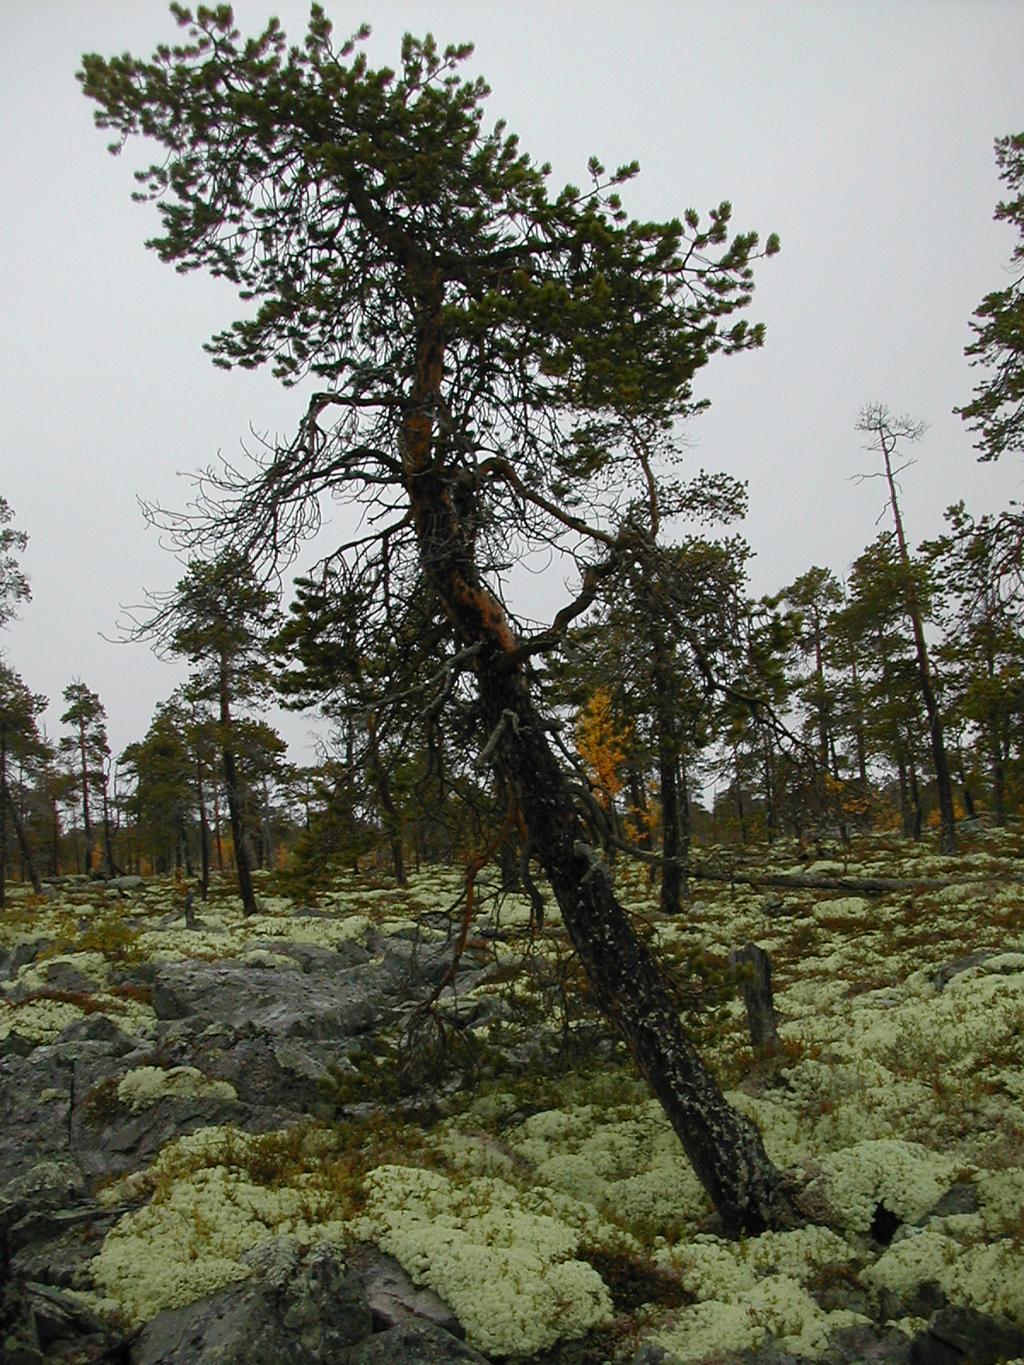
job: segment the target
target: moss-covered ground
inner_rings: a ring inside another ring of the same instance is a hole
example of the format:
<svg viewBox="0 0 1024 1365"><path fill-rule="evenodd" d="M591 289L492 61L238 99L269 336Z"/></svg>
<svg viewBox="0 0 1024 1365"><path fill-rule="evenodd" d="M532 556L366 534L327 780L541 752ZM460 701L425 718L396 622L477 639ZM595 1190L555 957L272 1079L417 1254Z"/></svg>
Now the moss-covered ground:
<svg viewBox="0 0 1024 1365"><path fill-rule="evenodd" d="M464 956L478 971L461 996L445 990L430 1014L417 1014L336 1066L325 1081L326 1114L276 1134L210 1128L168 1144L151 1168L101 1192L113 1206L131 1202L92 1264L97 1302L133 1322L247 1275L245 1252L273 1235L377 1243L451 1303L476 1347L495 1356L587 1365L630 1359L640 1340L657 1340L681 1363L773 1342L782 1350L824 1358L830 1331L868 1318L916 1331L935 1285L947 1301L1024 1319L1024 833L988 830L952 860L923 845L865 839L845 861L815 871L947 880L947 887L877 897L701 885L681 918L662 918L645 871L619 869L619 890L639 930L665 956L686 1022L735 1104L758 1123L775 1162L794 1171L820 1222L734 1244L717 1237L710 1208L676 1140L615 1040L596 1016L553 905L541 933L531 932L528 900L481 888ZM458 925L459 875L450 869L425 869L404 892L384 881L341 876L310 916L263 880L260 916L244 919L238 901L223 887L187 930L174 886L155 882L126 902L82 886L51 905L17 893L0 931L0 949L43 939L43 955L21 971L13 997L0 1002L0 1032L46 1044L77 1018L101 1010L136 1036L156 1025L143 988L115 984L132 963L237 957L259 972L283 963L287 942L335 947L354 940L378 952L389 935L453 941ZM729 950L753 940L772 960L781 1043L768 1057L752 1055L741 1002L725 968ZM191 1068L139 1068L120 1082L119 1101L136 1109L162 1094L201 1093L212 1083ZM975 963L937 983L940 968L977 953ZM776 848L770 870L799 870Z"/></svg>

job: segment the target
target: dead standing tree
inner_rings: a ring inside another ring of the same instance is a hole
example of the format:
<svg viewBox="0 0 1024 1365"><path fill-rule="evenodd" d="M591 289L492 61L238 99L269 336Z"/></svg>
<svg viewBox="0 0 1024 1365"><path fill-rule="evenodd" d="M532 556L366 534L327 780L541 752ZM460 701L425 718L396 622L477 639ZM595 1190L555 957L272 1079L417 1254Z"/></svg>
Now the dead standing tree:
<svg viewBox="0 0 1024 1365"><path fill-rule="evenodd" d="M951 854L956 851L955 809L941 714L924 626L925 612L905 531L897 484L899 474L913 462L906 459L898 465L903 445L917 442L926 431L926 424L907 417L893 415L884 404L872 403L862 409L855 428L871 438L866 448L881 455L883 468L879 473L859 475L858 480L879 477L885 480L889 508L892 514L900 565L904 579L903 594L906 616L911 628L914 645L918 685L927 717L940 816L942 852Z"/></svg>
<svg viewBox="0 0 1024 1365"><path fill-rule="evenodd" d="M636 937L576 810L569 782L553 751L531 669L630 559L634 543L624 505L644 488L629 436L640 419L661 430L692 407L691 378L713 353L757 346L762 330L731 318L751 298L751 261L761 252L756 234L729 235L730 206L660 224L629 220L615 190L636 168L610 176L592 159L592 188L547 192L548 168L535 166L501 125L483 131L484 83L457 74L468 51L405 38L400 72L371 70L353 42L335 49L328 20L315 6L304 45L288 48L276 20L256 39L243 43L227 6L190 12L174 7L188 39L152 60L84 58L83 85L119 143L138 133L163 143L165 159L140 175L144 197L158 200L165 233L150 244L180 271L208 267L259 303L254 315L215 337L209 348L222 366L269 364L286 383L313 374L322 381L290 446L266 451L249 473L212 473L200 494L210 518L176 523L186 548L226 538L247 552L275 555L318 526L320 496L341 491L370 509L372 530L336 551L372 589L369 608L385 623L400 593L419 578L434 592L457 642L451 669L473 681L483 751L516 802L600 1006L617 1027L661 1103L728 1230L751 1233L792 1223L799 1215L756 1130L728 1104L684 1031L656 961ZM530 635L517 626L499 592L501 566L538 548L573 558L580 588L546 628Z"/></svg>

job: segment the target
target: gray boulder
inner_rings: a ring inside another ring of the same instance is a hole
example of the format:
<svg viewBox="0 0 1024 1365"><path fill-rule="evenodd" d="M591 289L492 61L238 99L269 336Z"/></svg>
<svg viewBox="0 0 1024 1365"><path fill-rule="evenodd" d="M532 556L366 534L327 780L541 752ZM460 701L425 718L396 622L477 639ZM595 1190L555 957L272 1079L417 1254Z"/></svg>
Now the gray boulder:
<svg viewBox="0 0 1024 1365"><path fill-rule="evenodd" d="M459 1339L465 1338L465 1330L447 1303L431 1289L416 1285L399 1262L369 1243L350 1253L349 1263L359 1274L366 1292L375 1330L381 1331L415 1322L429 1322Z"/></svg>
<svg viewBox="0 0 1024 1365"><path fill-rule="evenodd" d="M969 1308L957 1307L945 1309L935 1314L926 1330L917 1334L911 1343L909 1359L912 1365L992 1365L1024 1355L1024 1331L1008 1320L991 1316Z"/></svg>
<svg viewBox="0 0 1024 1365"><path fill-rule="evenodd" d="M75 1157L84 1172L94 1179L123 1174L147 1166L164 1145L173 1139L205 1127L232 1123L249 1127L250 1109L236 1100L206 1096L190 1097L169 1094L158 1098L154 1103L136 1111L121 1103L117 1097L117 1081L125 1069L119 1060L115 1074L77 1091L80 1096L72 1112L70 1136Z"/></svg>
<svg viewBox="0 0 1024 1365"><path fill-rule="evenodd" d="M367 1337L372 1329L370 1310L359 1277L345 1266L335 1249L320 1245L304 1255L292 1239L281 1238L259 1248L249 1257L254 1269L253 1278L186 1307L162 1312L143 1329L131 1352L132 1365L315 1365L343 1360L346 1349Z"/></svg>
<svg viewBox="0 0 1024 1365"><path fill-rule="evenodd" d="M292 969L255 969L242 962L193 962L165 964L157 973L154 984L153 1007L159 1019L195 1018L206 1023L224 1023L238 1028L255 1019L261 1032L272 1035L321 1039L352 1036L369 1030L378 1015L373 983L360 982L357 968L333 973L307 973Z"/></svg>
<svg viewBox="0 0 1024 1365"><path fill-rule="evenodd" d="M320 1044L297 1038L266 1035L255 1021L240 1028L225 1024L212 1024L195 1032L188 1020L173 1021L161 1039L159 1049L160 1066L193 1066L212 1080L225 1080L234 1086L240 1101L255 1107L281 1109L307 1114L330 1113L324 1101L324 1084L330 1067L345 1050L338 1041Z"/></svg>
<svg viewBox="0 0 1024 1365"><path fill-rule="evenodd" d="M992 951L986 950L980 950L945 964L933 973L932 981L938 991L942 991L955 976L969 969L982 964L996 954Z"/></svg>
<svg viewBox="0 0 1024 1365"><path fill-rule="evenodd" d="M71 1064L54 1048L35 1048L26 1056L9 1055L0 1060L0 1112L5 1116L0 1128L0 1191L10 1182L27 1175L43 1162L67 1157L69 1153L69 1122L72 1075Z"/></svg>
<svg viewBox="0 0 1024 1365"><path fill-rule="evenodd" d="M7 1365L44 1365L48 1362L60 1361L82 1365L93 1362L117 1362L126 1360L125 1340L117 1331L99 1320L67 1292L45 1284L8 1282L3 1287L0 1359Z"/></svg>
<svg viewBox="0 0 1024 1365"><path fill-rule="evenodd" d="M137 891L145 888L146 883L144 877L137 875L121 875L107 880L105 884L106 889L120 891Z"/></svg>
<svg viewBox="0 0 1024 1365"><path fill-rule="evenodd" d="M85 1268L96 1254L104 1238L125 1209L105 1209L90 1203L51 1209L33 1209L10 1227L6 1235L10 1275L18 1280L74 1289L88 1289L93 1285Z"/></svg>

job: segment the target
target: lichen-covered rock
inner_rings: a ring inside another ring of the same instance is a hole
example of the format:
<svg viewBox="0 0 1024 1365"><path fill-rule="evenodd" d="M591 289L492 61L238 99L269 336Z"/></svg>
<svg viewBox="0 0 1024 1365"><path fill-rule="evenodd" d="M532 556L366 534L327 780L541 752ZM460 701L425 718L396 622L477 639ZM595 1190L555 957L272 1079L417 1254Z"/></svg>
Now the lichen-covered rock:
<svg viewBox="0 0 1024 1365"><path fill-rule="evenodd" d="M175 1073L168 1082L162 1068L142 1067L126 1070L122 1058L112 1064L82 1076L76 1070L76 1103L71 1115L70 1134L76 1158L84 1171L93 1178L105 1178L141 1168L174 1137L223 1123L240 1123L247 1119L250 1111L235 1098L232 1088L221 1082L205 1083L202 1075ZM156 1079L158 1073L164 1078L162 1090Z"/></svg>
<svg viewBox="0 0 1024 1365"><path fill-rule="evenodd" d="M252 1278L181 1308L165 1310L150 1321L131 1350L132 1365L315 1365L342 1360L345 1349L363 1340L372 1330L370 1311L359 1276L347 1268L334 1249L321 1245L303 1254L293 1239L283 1238L262 1247L252 1261Z"/></svg>
<svg viewBox="0 0 1024 1365"><path fill-rule="evenodd" d="M196 1067L180 1066L168 1068L143 1065L126 1072L117 1085L117 1099L133 1112L151 1107L166 1098L237 1100L237 1091L228 1081L207 1079Z"/></svg>
<svg viewBox="0 0 1024 1365"><path fill-rule="evenodd" d="M0 1112L5 1116L0 1128L0 1191L10 1182L27 1175L42 1162L69 1156L68 1126L72 1069L55 1051L35 1049L28 1057L9 1056L0 1060Z"/></svg>
<svg viewBox="0 0 1024 1365"><path fill-rule="evenodd" d="M982 950L958 958L944 965L933 973L932 980L937 990L942 991L955 976L984 964L997 955L993 952Z"/></svg>
<svg viewBox="0 0 1024 1365"><path fill-rule="evenodd" d="M367 1206L357 1230L401 1261L416 1283L428 1285L449 1303L466 1330L469 1343L494 1354L532 1354L563 1338L579 1336L612 1318L612 1301L605 1285L593 1267L574 1257L585 1226L601 1227L595 1210L566 1197L536 1191L526 1196L501 1179L484 1177L457 1184L437 1172L391 1165L379 1167L367 1176Z"/></svg>
<svg viewBox="0 0 1024 1365"><path fill-rule="evenodd" d="M168 1066L192 1066L210 1079L232 1084L240 1100L249 1106L316 1114L324 1108L324 1086L332 1068L344 1053L343 1041L321 1041L264 1034L257 1019L239 1027L218 1023L197 1029L187 1021L170 1021L160 1039L161 1063Z"/></svg>

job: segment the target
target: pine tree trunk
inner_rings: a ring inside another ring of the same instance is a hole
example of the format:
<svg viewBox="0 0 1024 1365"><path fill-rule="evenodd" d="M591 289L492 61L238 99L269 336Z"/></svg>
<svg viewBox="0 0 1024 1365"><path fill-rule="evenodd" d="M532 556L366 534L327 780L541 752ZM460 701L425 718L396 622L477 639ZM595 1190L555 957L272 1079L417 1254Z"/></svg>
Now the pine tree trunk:
<svg viewBox="0 0 1024 1365"><path fill-rule="evenodd" d="M6 792L6 801L23 861L35 894L42 895L43 889L41 880L21 813L8 786Z"/></svg>
<svg viewBox="0 0 1024 1365"><path fill-rule="evenodd" d="M674 737L659 727L658 763L662 824L662 852L666 861L663 867L660 894L660 908L665 914L678 915L681 910L683 876L679 861L683 855L680 846L680 820L678 794L677 765Z"/></svg>
<svg viewBox="0 0 1024 1365"><path fill-rule="evenodd" d="M60 822L58 804L55 796L51 801L51 874L57 877L60 873Z"/></svg>
<svg viewBox="0 0 1024 1365"><path fill-rule="evenodd" d="M223 843L221 823L221 811L219 797L219 791L215 783L213 808L214 824L214 839L216 850L218 872L223 876L224 870L224 864Z"/></svg>
<svg viewBox="0 0 1024 1365"><path fill-rule="evenodd" d="M754 1235L766 1229L794 1225L800 1218L755 1128L727 1102L684 1031L656 960L637 936L614 894L606 865L585 841L567 782L545 737L545 728L520 677L482 666L478 675L484 714L494 733L502 726L495 757L517 794L538 859L552 887L567 930L603 1011L622 1035L636 1063L658 1099L730 1235Z"/></svg>
<svg viewBox="0 0 1024 1365"><path fill-rule="evenodd" d="M915 761L911 753L908 766L908 781L912 807L912 836L915 842L920 841L923 828L923 813Z"/></svg>
<svg viewBox="0 0 1024 1365"><path fill-rule="evenodd" d="M680 833L679 844L680 858L686 861L690 858L693 820L687 768L685 762L681 757L678 769L679 791L679 829ZM681 896L688 900L690 896L689 880L683 871L680 889Z"/></svg>
<svg viewBox="0 0 1024 1365"><path fill-rule="evenodd" d="M247 838L243 821L236 758L231 740L232 723L226 667L221 667L219 689L219 717L220 721L225 790L235 854L236 870L244 913L248 916L258 912L251 874L251 864Z"/></svg>
<svg viewBox="0 0 1024 1365"><path fill-rule="evenodd" d="M955 811L951 780L940 712L933 686L930 662L924 630L922 612L914 583L912 563L905 534L891 461L891 451L883 440L882 449L901 563L907 576L906 612L911 624L920 690L926 712L940 814L942 852L951 854L956 851Z"/></svg>
<svg viewBox="0 0 1024 1365"><path fill-rule="evenodd" d="M104 777L102 792L102 811L104 850L104 862L107 876L112 877L118 875L119 871L114 858L112 840L108 793L106 778Z"/></svg>
<svg viewBox="0 0 1024 1365"><path fill-rule="evenodd" d="M6 819L9 800L7 769L7 742L6 725L0 722L0 911L6 907L7 835L6 837L7 826Z"/></svg>
<svg viewBox="0 0 1024 1365"><path fill-rule="evenodd" d="M200 830L201 880L201 894L204 902L208 899L210 878L210 831L206 808L202 762L197 760L196 777L196 786L199 826Z"/></svg>
<svg viewBox="0 0 1024 1365"><path fill-rule="evenodd" d="M433 449L433 414L441 395L444 356L441 277L410 268L410 283L420 304L417 370L402 424L399 447L422 570L463 645L479 647L474 661L482 718L489 731L485 750L517 799L531 849L549 879L565 925L603 1012L619 1031L674 1128L729 1234L752 1233L797 1224L801 1218L754 1125L730 1106L682 1028L676 1008L653 955L634 933L628 917L614 896L607 868L586 840L568 781L551 750L544 721L532 703L515 635L501 603L482 582L475 558L474 516L456 513L450 493L450 480Z"/></svg>
<svg viewBox="0 0 1024 1365"><path fill-rule="evenodd" d="M1004 828L1007 822L1005 753L997 722L991 725L990 763L995 825Z"/></svg>
<svg viewBox="0 0 1024 1365"><path fill-rule="evenodd" d="M404 842L402 834L401 817L393 798L389 778L380 753L376 717L371 714L368 718L368 730L369 752L372 774L388 840L396 883L401 887L408 886L404 857Z"/></svg>

